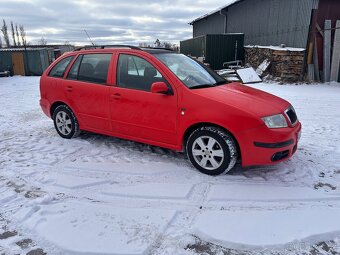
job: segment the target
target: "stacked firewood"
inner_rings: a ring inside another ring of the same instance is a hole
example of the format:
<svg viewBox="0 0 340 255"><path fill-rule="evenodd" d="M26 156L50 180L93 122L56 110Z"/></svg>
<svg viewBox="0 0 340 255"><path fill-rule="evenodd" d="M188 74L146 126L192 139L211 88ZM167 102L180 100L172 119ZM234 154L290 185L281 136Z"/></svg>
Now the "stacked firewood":
<svg viewBox="0 0 340 255"><path fill-rule="evenodd" d="M271 50L268 48L249 47L245 47L245 63L250 65L251 66L256 69L265 59L272 60L272 50Z"/></svg>
<svg viewBox="0 0 340 255"><path fill-rule="evenodd" d="M302 50L298 50L290 51L284 48L280 49L277 47L245 47L245 63L251 66L256 69L263 61L267 60L271 63L265 72L264 72L262 76L271 75L275 77L281 78L283 80L294 82L302 80L303 75L304 51Z"/></svg>

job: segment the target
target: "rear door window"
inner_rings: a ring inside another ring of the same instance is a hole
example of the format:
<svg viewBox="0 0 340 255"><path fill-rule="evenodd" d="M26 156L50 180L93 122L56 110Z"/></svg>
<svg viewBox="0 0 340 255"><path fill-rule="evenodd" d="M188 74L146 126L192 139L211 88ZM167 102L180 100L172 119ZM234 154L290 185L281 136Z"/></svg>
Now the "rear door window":
<svg viewBox="0 0 340 255"><path fill-rule="evenodd" d="M78 73L80 64L83 56L81 55L80 55L73 64L67 76L67 79L76 80L78 79Z"/></svg>
<svg viewBox="0 0 340 255"><path fill-rule="evenodd" d="M107 83L107 78L109 65L111 60L112 54L86 54L88 55L83 55L81 60L77 64L78 58L72 67L69 74L70 79L76 79L80 81L90 82L94 83L105 84Z"/></svg>
<svg viewBox="0 0 340 255"><path fill-rule="evenodd" d="M56 64L51 70L49 74L50 77L54 77L61 78L63 77L66 70L71 61L74 57L75 56L70 56L65 58Z"/></svg>

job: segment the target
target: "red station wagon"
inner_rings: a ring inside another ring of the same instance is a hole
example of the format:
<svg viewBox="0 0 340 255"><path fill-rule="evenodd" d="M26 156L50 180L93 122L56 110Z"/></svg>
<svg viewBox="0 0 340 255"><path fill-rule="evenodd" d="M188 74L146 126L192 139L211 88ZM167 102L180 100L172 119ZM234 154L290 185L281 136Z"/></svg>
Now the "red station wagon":
<svg viewBox="0 0 340 255"><path fill-rule="evenodd" d="M163 49L152 49L118 45L79 50L65 54L56 61L45 71L40 80L41 106L45 114L53 119L56 130L61 137L68 139L78 136L81 130L99 133L180 151L184 151L193 165L201 172L211 175L216 175L228 172L235 166L237 160L241 160L243 166L263 165L276 163L288 159L295 153L300 135L301 126L293 107L289 102L268 93L237 83L229 83L206 66L182 54Z"/></svg>

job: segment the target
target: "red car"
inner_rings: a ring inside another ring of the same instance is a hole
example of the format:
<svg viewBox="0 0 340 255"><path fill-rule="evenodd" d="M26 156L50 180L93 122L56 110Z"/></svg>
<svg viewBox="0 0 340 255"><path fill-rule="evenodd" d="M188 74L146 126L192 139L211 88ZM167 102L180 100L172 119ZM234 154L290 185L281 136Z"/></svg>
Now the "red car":
<svg viewBox="0 0 340 255"><path fill-rule="evenodd" d="M143 49L131 46L110 46L76 51L63 55L50 66L41 77L40 85L41 97L40 104L45 114L53 119L56 130L61 137L68 139L78 136L81 130L89 131L185 152L193 165L202 172L211 175L216 175L228 172L233 168L239 158L244 166L263 165L276 163L290 158L296 151L301 129L301 125L292 106L289 102L275 96L238 83L229 83L207 67L184 55L163 49Z"/></svg>

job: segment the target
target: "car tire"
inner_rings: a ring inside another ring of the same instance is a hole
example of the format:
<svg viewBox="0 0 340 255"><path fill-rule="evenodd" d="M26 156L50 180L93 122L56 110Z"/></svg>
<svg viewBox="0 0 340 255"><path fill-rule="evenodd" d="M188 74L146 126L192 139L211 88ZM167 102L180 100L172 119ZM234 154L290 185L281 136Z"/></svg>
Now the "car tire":
<svg viewBox="0 0 340 255"><path fill-rule="evenodd" d="M211 126L205 126L195 129L191 134L187 140L186 145L186 152L189 159L193 166L198 169L202 173L214 176L229 172L235 165L237 160L238 154L236 143L231 135L222 129L217 127Z"/></svg>
<svg viewBox="0 0 340 255"><path fill-rule="evenodd" d="M77 119L72 111L68 106L64 105L57 106L53 113L53 119L55 128L57 132L62 138L69 139L77 137L80 133L80 130L79 125Z"/></svg>

